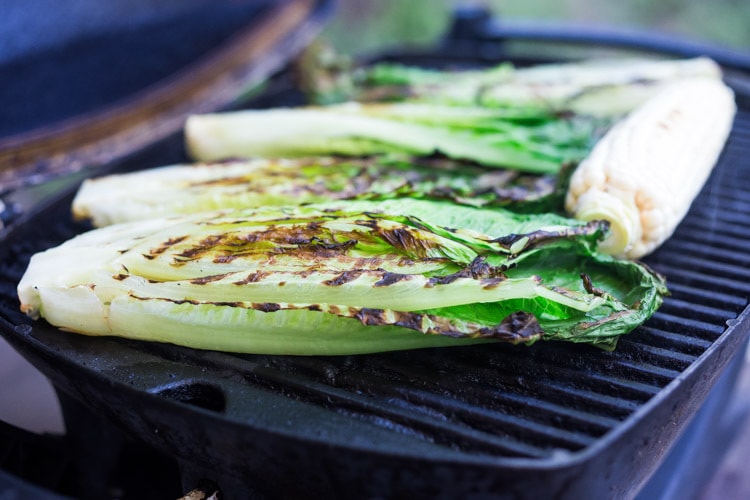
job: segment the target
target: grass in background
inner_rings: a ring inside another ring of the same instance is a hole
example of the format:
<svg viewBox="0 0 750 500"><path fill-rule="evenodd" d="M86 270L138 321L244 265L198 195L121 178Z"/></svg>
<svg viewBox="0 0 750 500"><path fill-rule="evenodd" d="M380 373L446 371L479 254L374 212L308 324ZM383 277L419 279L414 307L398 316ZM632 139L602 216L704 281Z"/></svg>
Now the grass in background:
<svg viewBox="0 0 750 500"><path fill-rule="evenodd" d="M519 19L551 20L575 23L596 24L651 30L737 48L750 50L750 3L746 0L714 0L710 2L697 2L693 0L631 0L627 2L599 2L592 0L559 0L555 2L535 2L527 0L487 0L483 2L492 12L508 20ZM324 37L341 52L355 54L396 46L429 44L438 38L447 28L453 7L461 3L454 0L338 0L337 14L324 32Z"/></svg>

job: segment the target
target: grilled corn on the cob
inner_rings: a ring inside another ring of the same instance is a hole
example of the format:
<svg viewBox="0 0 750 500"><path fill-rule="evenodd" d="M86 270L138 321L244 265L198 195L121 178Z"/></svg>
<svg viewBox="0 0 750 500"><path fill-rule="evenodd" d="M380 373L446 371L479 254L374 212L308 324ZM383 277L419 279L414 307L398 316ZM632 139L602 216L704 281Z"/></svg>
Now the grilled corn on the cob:
<svg viewBox="0 0 750 500"><path fill-rule="evenodd" d="M605 219L611 222L611 234L601 247L606 253L631 258L639 258L653 251L672 234L706 181L721 152L730 131L736 109L733 93L719 78L691 78L671 85L649 100L612 128L598 143L572 176L566 200L566 208L574 217L584 220Z"/></svg>

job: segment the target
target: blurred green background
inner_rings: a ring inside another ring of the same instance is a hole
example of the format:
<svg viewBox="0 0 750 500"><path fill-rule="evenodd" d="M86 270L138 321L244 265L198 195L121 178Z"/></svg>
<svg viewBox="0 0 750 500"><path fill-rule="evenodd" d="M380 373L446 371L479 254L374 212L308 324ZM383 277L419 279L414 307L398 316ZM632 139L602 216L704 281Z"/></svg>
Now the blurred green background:
<svg viewBox="0 0 750 500"><path fill-rule="evenodd" d="M750 0L631 0L619 2L604 2L592 0L559 0L555 1L509 0L461 1L451 0L338 0L337 12L324 33L324 37L341 52L355 54L382 49L397 45L423 45L435 40L447 27L453 7L460 4L485 5L493 12L508 20L543 20L590 24L594 23L619 27L645 29L711 43L750 51Z"/></svg>

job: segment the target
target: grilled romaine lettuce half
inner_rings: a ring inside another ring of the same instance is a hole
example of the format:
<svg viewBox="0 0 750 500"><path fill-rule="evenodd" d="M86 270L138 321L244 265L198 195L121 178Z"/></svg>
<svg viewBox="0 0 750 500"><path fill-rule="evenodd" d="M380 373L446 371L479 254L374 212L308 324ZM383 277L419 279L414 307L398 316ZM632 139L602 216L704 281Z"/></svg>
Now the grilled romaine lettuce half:
<svg viewBox="0 0 750 500"><path fill-rule="evenodd" d="M557 173L563 165L583 159L610 124L609 120L574 114L556 114L543 107L489 108L476 105L458 106L426 103L385 103L367 104L351 102L332 106L242 110L231 112L190 116L185 125L186 150L197 161L210 161L241 157L291 157L329 155L358 156L393 154L428 156L438 153L453 159L471 161L485 166L506 168L533 173Z"/></svg>
<svg viewBox="0 0 750 500"><path fill-rule="evenodd" d="M405 198L448 200L461 204L479 207L502 207L521 212L561 212L571 168L566 169L559 175L538 175L503 169L489 169L473 164L436 157L423 158L378 156L362 158L318 157L294 159L257 159L212 163L177 165L124 174L111 175L85 181L73 202L73 212L77 219L88 219L97 227L117 223L156 217L222 209L305 204L347 199L374 200Z"/></svg>
<svg viewBox="0 0 750 500"><path fill-rule="evenodd" d="M323 105L352 101L363 102L400 102L405 101L459 106L474 105L491 108L544 108L551 112L569 112L607 117L622 115L631 111L670 84L683 78L702 77L721 78L721 68L713 61L704 57L688 59L667 59L625 58L586 60L521 67L506 63L478 69L428 69L402 64L383 62L357 67L352 60L318 44L311 47L298 64L298 79L310 102Z"/></svg>
<svg viewBox="0 0 750 500"><path fill-rule="evenodd" d="M215 212L113 225L91 231L34 256L18 287L22 311L66 330L92 335L111 335L225 351L306 355L349 354L494 341L529 344L541 339L584 342L612 349L618 337L645 321L660 304L665 290L663 279L636 262L614 259L595 251L608 225L597 220L585 223L548 214L524 215L418 200L391 200L379 202L361 201Z"/></svg>

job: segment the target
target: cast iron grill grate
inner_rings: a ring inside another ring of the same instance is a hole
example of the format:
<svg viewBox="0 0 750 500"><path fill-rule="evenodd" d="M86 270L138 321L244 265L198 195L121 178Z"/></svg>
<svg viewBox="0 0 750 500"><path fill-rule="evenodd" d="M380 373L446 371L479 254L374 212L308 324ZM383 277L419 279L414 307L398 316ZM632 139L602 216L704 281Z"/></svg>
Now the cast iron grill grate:
<svg viewBox="0 0 750 500"><path fill-rule="evenodd" d="M54 342L50 349L86 370L98 373L111 384L122 384L178 402L183 412L197 411L236 423L258 425L254 414L241 400L271 401L280 412L289 410L290 422L308 421L308 415L333 421L353 423L353 430L292 430L282 422L270 424L261 431L289 432L303 440L329 441L339 446L350 437L346 432L401 438L440 453L478 460L529 459L544 462L592 449L696 364L727 331L727 325L746 309L750 292L750 203L745 198L750 189L750 107L747 96L739 95L740 110L730 139L712 176L672 239L645 262L667 277L672 294L648 323L622 339L613 353L585 346L542 342L530 347L494 345L342 357L300 357L235 355L114 339L89 339L57 331L41 323L33 323L19 313L15 287L32 253L65 240L84 229L69 219L70 194L25 222L7 239L0 265L0 315L6 327L39 342ZM404 451L396 445L385 444L395 455ZM112 409L112 418L125 418ZM28 331L17 325L33 325ZM148 366L149 376L140 374Z"/></svg>

